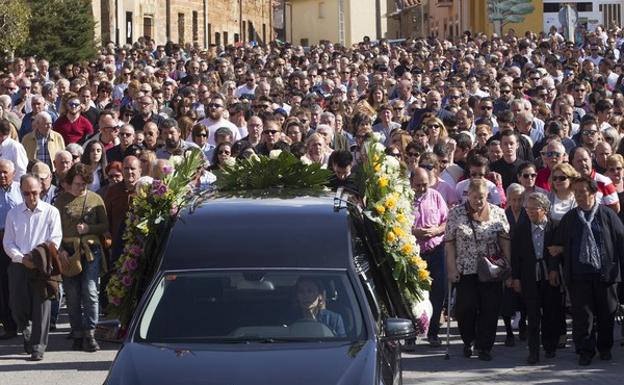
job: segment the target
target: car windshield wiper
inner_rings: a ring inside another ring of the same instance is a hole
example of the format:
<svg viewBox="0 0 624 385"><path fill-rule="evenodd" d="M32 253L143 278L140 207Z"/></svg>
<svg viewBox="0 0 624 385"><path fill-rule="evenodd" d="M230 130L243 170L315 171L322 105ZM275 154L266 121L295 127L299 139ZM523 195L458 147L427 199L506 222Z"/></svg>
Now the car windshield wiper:
<svg viewBox="0 0 624 385"><path fill-rule="evenodd" d="M285 337L262 337L240 336L242 337L223 338L219 339L215 339L214 342L225 343L262 343L269 344L273 343L294 342L308 342L312 340L318 340L316 339L305 338Z"/></svg>

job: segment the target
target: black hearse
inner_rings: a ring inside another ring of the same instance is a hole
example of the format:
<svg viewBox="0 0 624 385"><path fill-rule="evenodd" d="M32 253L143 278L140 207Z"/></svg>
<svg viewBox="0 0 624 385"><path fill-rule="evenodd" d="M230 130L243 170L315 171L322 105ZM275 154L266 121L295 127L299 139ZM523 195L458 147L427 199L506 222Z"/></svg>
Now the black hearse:
<svg viewBox="0 0 624 385"><path fill-rule="evenodd" d="M401 384L401 372L399 340L415 336L408 308L403 302L382 254L375 230L358 207L334 195L315 196L279 193L206 199L181 216L171 230L162 254L158 271L142 300L129 327L127 336L107 377L106 384L254 384L322 385L339 384Z"/></svg>

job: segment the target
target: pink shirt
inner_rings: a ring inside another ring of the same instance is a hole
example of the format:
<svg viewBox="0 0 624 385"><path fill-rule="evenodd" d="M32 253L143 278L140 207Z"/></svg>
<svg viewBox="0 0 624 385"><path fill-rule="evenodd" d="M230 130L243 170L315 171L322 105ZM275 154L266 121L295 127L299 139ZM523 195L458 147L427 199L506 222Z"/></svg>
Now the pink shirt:
<svg viewBox="0 0 624 385"><path fill-rule="evenodd" d="M436 227L446 222L448 217L448 210L447 205L442 196L439 192L430 187L424 195L415 199L413 205L413 213L415 220L412 228ZM421 253L429 251L439 245L443 242L444 235L442 234L429 239L421 239L417 238Z"/></svg>
<svg viewBox="0 0 624 385"><path fill-rule="evenodd" d="M449 183L442 179L438 179L438 181L432 188L439 192L442 196L448 207L452 207L459 202L459 197L456 190Z"/></svg>

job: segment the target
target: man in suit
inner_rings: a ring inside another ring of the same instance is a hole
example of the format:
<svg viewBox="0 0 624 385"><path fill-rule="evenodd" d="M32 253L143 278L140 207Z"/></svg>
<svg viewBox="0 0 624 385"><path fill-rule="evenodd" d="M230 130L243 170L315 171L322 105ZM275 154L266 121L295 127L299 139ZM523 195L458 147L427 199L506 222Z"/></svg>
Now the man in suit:
<svg viewBox="0 0 624 385"><path fill-rule="evenodd" d="M514 290L521 294L526 307L528 323L527 327L528 333L529 355L527 361L531 366L539 361L540 341L540 330L542 344L547 358L553 358L557 347L559 334L559 325L558 320L562 310L561 294L558 286L551 285L548 279L548 261L552 258L547 249L554 231L554 226L548 218L550 203L549 199L542 193L535 192L528 195L525 206L529 221L519 221L512 235L512 279Z"/></svg>
<svg viewBox="0 0 624 385"><path fill-rule="evenodd" d="M624 257L624 227L615 212L606 206L599 204L597 200L598 184L591 176L585 175L573 181L574 194L578 207L569 211L561 220L554 244L561 247L557 258L553 258L549 267L550 281L556 285L559 281L559 263L563 268L563 276L569 291L572 309L574 341L579 358L579 365L589 366L597 350L601 360L612 360L611 350L613 345L614 318L618 303L617 292L617 285L621 280L621 270Z"/></svg>

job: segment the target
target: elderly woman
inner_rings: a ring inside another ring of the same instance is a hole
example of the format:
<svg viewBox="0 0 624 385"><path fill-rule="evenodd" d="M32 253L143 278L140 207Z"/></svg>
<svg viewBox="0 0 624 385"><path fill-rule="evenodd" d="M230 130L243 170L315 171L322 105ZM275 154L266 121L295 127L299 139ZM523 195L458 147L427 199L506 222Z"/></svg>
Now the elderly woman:
<svg viewBox="0 0 624 385"><path fill-rule="evenodd" d="M495 340L497 323L502 297L502 282L480 282L477 272L478 258L494 254L509 261L510 256L509 225L503 209L487 202L488 186L485 179L471 179L468 188L468 198L466 203L455 206L449 213L445 236L448 279L456 285L456 316L461 337L464 343L464 356L469 357L473 354L472 345L477 349L479 360L489 361L493 358L490 353Z"/></svg>
<svg viewBox="0 0 624 385"><path fill-rule="evenodd" d="M548 216L550 208L550 201L546 195L534 192L529 194L526 199L526 210L529 221L520 222L512 233L512 269L513 287L516 292L521 294L526 310L528 321L528 334L529 356L526 362L531 365L535 364L539 361L540 341L545 351L545 358L554 358L560 332L558 323L562 313L562 296L558 287L550 285L548 267L552 257L547 248L553 235L555 226Z"/></svg>
<svg viewBox="0 0 624 385"><path fill-rule="evenodd" d="M329 157L331 154L331 149L328 148L327 142L324 136L318 133L314 133L307 138L305 143L306 147L306 154L301 158L304 162L306 161L310 163L316 163L321 164L322 168L326 168L328 163Z"/></svg>
<svg viewBox="0 0 624 385"><path fill-rule="evenodd" d="M68 190L62 193L56 200L54 204L60 213L63 233L63 238L60 253L61 262L64 268L63 284L67 300L67 307L74 340L72 349L93 352L100 350L94 335L99 316L98 281L103 253L100 237L108 231L108 221L104 203L100 195L88 190L87 186L93 182L93 171L87 166L79 163L72 166L65 176L65 180ZM75 266L70 260L80 265L78 273L69 275L69 266Z"/></svg>
<svg viewBox="0 0 624 385"><path fill-rule="evenodd" d="M525 314L522 307L520 297L509 287L504 288L503 303L501 309L501 314L504 322L506 334L505 346L510 347L515 346L515 338L511 321L511 317L520 312L520 317L518 326L520 339L524 340L526 329L526 321ZM513 234L513 230L521 220L526 220L526 212L523 206L525 194L525 187L517 183L513 183L507 187L506 193L508 205L505 212L510 228L510 233Z"/></svg>

